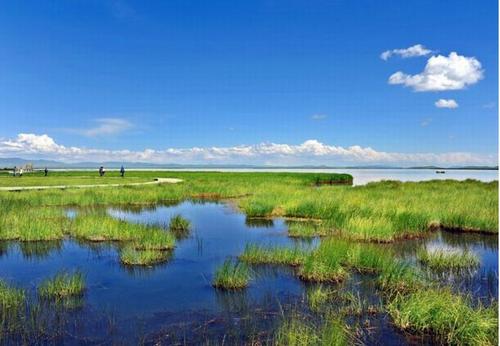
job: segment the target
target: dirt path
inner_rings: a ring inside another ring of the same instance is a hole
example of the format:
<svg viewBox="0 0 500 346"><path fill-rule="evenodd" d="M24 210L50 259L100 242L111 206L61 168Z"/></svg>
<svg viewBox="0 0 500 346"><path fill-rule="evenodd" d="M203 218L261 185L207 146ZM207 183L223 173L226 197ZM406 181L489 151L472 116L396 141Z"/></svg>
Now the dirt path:
<svg viewBox="0 0 500 346"><path fill-rule="evenodd" d="M130 183L118 184L114 183L106 184L93 184L81 185L77 184L73 185L57 185L35 186L28 186L0 187L0 191L13 191L34 190L57 189L80 188L108 187L116 187L133 186L150 185L166 183L169 184L173 184L178 183L183 181L182 179L170 178L155 178L154 181L138 183Z"/></svg>

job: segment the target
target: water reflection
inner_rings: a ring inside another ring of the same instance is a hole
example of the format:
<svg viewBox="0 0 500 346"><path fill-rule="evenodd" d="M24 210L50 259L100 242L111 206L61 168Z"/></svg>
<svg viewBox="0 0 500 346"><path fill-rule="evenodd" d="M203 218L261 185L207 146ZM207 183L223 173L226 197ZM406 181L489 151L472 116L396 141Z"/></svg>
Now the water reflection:
<svg viewBox="0 0 500 346"><path fill-rule="evenodd" d="M274 223L273 219L267 218L254 218L246 217L245 220L245 225L249 227L250 228L270 228L274 227Z"/></svg>
<svg viewBox="0 0 500 346"><path fill-rule="evenodd" d="M249 311L251 308L248 301L248 295L246 290L227 291L228 290L216 290L216 300L218 305L222 311L229 313L236 313L245 311Z"/></svg>
<svg viewBox="0 0 500 346"><path fill-rule="evenodd" d="M398 256L420 267L427 277L440 283L451 287L458 292L469 294L473 297L473 300L479 300L489 305L492 298L498 297L498 236L487 234L463 233L451 232L443 230L434 232L422 238L411 240L398 242L386 245L395 251ZM443 270L439 271L431 270L423 265L419 264L416 258L416 253L420 247L434 248L453 249L461 251L470 251L479 257L481 263L478 267L460 270Z"/></svg>
<svg viewBox="0 0 500 346"><path fill-rule="evenodd" d="M0 258L8 254L10 247L10 242L6 241L0 241Z"/></svg>
<svg viewBox="0 0 500 346"><path fill-rule="evenodd" d="M19 245L20 250L24 258L34 260L41 260L46 258L53 253L60 253L63 245L63 240L57 240L55 241L42 241L24 242L20 242Z"/></svg>
<svg viewBox="0 0 500 346"><path fill-rule="evenodd" d="M76 238L71 240L72 243L77 244L80 248L89 250L96 260L110 254L110 252L115 253L120 248L120 244L115 242L115 243L109 241L95 242Z"/></svg>
<svg viewBox="0 0 500 346"><path fill-rule="evenodd" d="M120 210L124 212L136 214L140 214L146 211L150 211L151 212L156 210L157 208L162 207L171 207L179 205L181 202L177 200L173 200L175 201L162 201L161 203L153 204L131 204L119 205L111 208Z"/></svg>
<svg viewBox="0 0 500 346"><path fill-rule="evenodd" d="M444 243L450 246L457 247L464 249L468 249L469 246L472 246L476 248L481 248L487 251L498 251L498 236L493 234L462 233L443 231L438 233L437 238Z"/></svg>

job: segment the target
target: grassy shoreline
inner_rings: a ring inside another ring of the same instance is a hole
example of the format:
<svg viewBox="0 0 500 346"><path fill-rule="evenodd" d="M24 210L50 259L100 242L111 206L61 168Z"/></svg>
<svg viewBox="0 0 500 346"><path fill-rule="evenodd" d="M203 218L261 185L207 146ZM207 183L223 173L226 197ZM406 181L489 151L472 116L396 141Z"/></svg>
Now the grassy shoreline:
<svg viewBox="0 0 500 346"><path fill-rule="evenodd" d="M461 181L446 180L422 182L405 182L387 181L369 184L365 186L319 185L315 183L323 175L310 173L230 173L208 172L129 172L130 178L144 179L159 176L184 179L183 183L171 185L89 189L80 189L10 192L0 192L0 215L5 221L0 221L0 239L25 239L24 234L16 234L16 229L22 225L20 210L29 210L35 223L31 228L43 229L42 225L36 225L36 220L48 219L34 212L37 208L52 206L56 207L112 205L142 205L202 198L221 200L238 198L230 202L249 217L280 217L321 221L315 229L291 226L291 236L340 236L354 240L380 242L391 242L396 240L417 237L439 227L472 232L498 233L498 181L486 183L471 180ZM59 230L65 226L59 226L57 231L53 226L54 239L58 239L64 234ZM68 172L73 178L93 172ZM47 177L53 181L65 176L61 171L58 175ZM348 181L350 176L340 175L336 179ZM332 179L333 174L325 174L324 179Z"/></svg>

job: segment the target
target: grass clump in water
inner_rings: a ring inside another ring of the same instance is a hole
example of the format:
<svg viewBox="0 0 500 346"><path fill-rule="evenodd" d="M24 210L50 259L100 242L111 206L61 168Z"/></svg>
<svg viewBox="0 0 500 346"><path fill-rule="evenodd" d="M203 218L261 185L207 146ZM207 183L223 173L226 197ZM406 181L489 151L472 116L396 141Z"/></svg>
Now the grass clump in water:
<svg viewBox="0 0 500 346"><path fill-rule="evenodd" d="M246 202L241 205L247 216L252 217L265 217L270 216L273 212L275 204L271 201L265 200L251 200Z"/></svg>
<svg viewBox="0 0 500 346"><path fill-rule="evenodd" d="M216 288L227 289L242 289L248 286L249 281L251 277L250 270L244 263L238 262L234 262L228 259L223 264L220 268L218 268L215 274L213 282L213 286Z"/></svg>
<svg viewBox="0 0 500 346"><path fill-rule="evenodd" d="M62 299L64 298L82 295L85 289L85 281L84 276L81 272L76 272L72 273L62 272L57 274L52 278L46 280L42 282L38 288L38 292L40 297L44 298L55 299Z"/></svg>
<svg viewBox="0 0 500 346"><path fill-rule="evenodd" d="M338 282L343 280L348 274L343 265L348 253L348 244L347 242L331 240L322 241L319 247L307 255L302 266L300 267L299 276L303 281L324 282Z"/></svg>
<svg viewBox="0 0 500 346"><path fill-rule="evenodd" d="M332 258L319 258L312 255L307 257L304 263L301 267L299 271L299 276L302 280L306 281L317 282L339 282L345 279L347 275L347 271L341 266L339 262Z"/></svg>
<svg viewBox="0 0 500 346"><path fill-rule="evenodd" d="M350 344L351 338L343 321L337 318L330 317L326 319L322 325L318 326L306 320L298 315L294 315L283 322L275 334L273 344L279 346L307 346L311 345L322 346L341 346Z"/></svg>
<svg viewBox="0 0 500 346"><path fill-rule="evenodd" d="M378 273L391 265L395 260L392 253L384 249L371 244L362 244L340 239L324 239L318 247L312 251L295 247L291 248L285 247L264 247L253 244L248 244L239 259L249 264L273 264L299 266L299 277L306 281L321 282L335 282L342 281L348 274L348 269L354 269L360 272Z"/></svg>
<svg viewBox="0 0 500 346"><path fill-rule="evenodd" d="M25 316L25 312L28 304L27 303L26 294L24 290L10 286L2 280L0 280L0 344L6 343L5 340L10 333L15 333L19 330L22 329L26 322Z"/></svg>
<svg viewBox="0 0 500 346"><path fill-rule="evenodd" d="M369 217L371 218L356 216L349 219L348 220L343 234L347 237L356 240L367 240L377 242L389 242L394 241L397 236L396 230L394 228L392 223L387 218L379 216L380 217Z"/></svg>
<svg viewBox="0 0 500 346"><path fill-rule="evenodd" d="M380 253L373 251L374 255L365 258L365 253L370 254L366 250L367 244L358 244L343 240L335 239L324 239L316 250L309 253L299 271L299 277L305 281L326 282L338 282L344 280L348 273L347 269L350 267L364 269L375 265L375 256Z"/></svg>
<svg viewBox="0 0 500 346"><path fill-rule="evenodd" d="M137 246L129 245L123 248L120 252L120 260L123 264L128 265L137 266L149 266L165 262L169 260L171 256L171 251L166 251L150 249L139 250L135 247Z"/></svg>
<svg viewBox="0 0 500 346"><path fill-rule="evenodd" d="M135 249L140 250L169 250L174 248L175 244L175 237L170 233L158 227L127 222L102 213L91 213L76 216L70 231L71 235L79 239L98 242L101 241L128 241L132 242Z"/></svg>
<svg viewBox="0 0 500 346"><path fill-rule="evenodd" d="M430 249L423 247L417 251L417 259L423 264L432 269L438 270L459 269L469 268L478 266L480 262L478 256L469 251L463 251L459 249Z"/></svg>
<svg viewBox="0 0 500 346"><path fill-rule="evenodd" d="M297 317L293 317L288 320L284 321L278 330L275 336L274 344L278 346L286 346L284 345L293 346L320 345L320 337L314 327L310 324L302 320Z"/></svg>
<svg viewBox="0 0 500 346"><path fill-rule="evenodd" d="M448 289L428 289L417 291L408 295L398 295L389 303L387 308L396 325L402 329L417 333L430 334L445 344L466 345L496 345L498 341L498 315L496 306L485 308L481 306L472 309L469 301L461 295L454 294Z"/></svg>
<svg viewBox="0 0 500 346"><path fill-rule="evenodd" d="M348 332L344 322L338 318L331 318L326 321L322 327L321 332L321 345L326 346L343 346L347 345L352 344L352 337Z"/></svg>
<svg viewBox="0 0 500 346"><path fill-rule="evenodd" d="M288 225L288 237L304 238L313 237L324 236L328 235L325 229L318 225L314 223L304 222L290 222Z"/></svg>
<svg viewBox="0 0 500 346"><path fill-rule="evenodd" d="M376 245L361 243L351 243L347 253L347 257L345 261L346 265L362 273L377 273L384 270L384 268L388 267L395 261L393 253L387 249L375 246Z"/></svg>
<svg viewBox="0 0 500 346"><path fill-rule="evenodd" d="M399 261L393 261L384 266L379 274L377 281L381 289L389 296L400 294L405 294L416 291L416 290L425 286L426 284L419 272L413 267L407 263Z"/></svg>
<svg viewBox="0 0 500 346"><path fill-rule="evenodd" d="M307 251L297 247L292 248L284 247L265 247L254 244L247 244L243 253L239 258L244 262L250 264L273 264L297 266L303 263L307 253Z"/></svg>
<svg viewBox="0 0 500 346"><path fill-rule="evenodd" d="M145 226L129 223L104 214L96 213L94 214L80 214L75 218L71 229L71 233L74 237L90 241L114 241L135 240L139 235L141 229L145 228Z"/></svg>
<svg viewBox="0 0 500 346"><path fill-rule="evenodd" d="M3 210L0 210L0 239L5 240L17 240L31 242L40 241L58 240L64 238L64 230L67 226L67 220L60 209L56 208L52 208L40 207L34 208L26 206L6 207L0 204ZM19 203L11 203L15 205Z"/></svg>
<svg viewBox="0 0 500 346"><path fill-rule="evenodd" d="M321 310L325 305L327 303L335 296L336 292L332 288L326 287L322 285L319 285L309 289L306 291L308 304L311 310L317 312Z"/></svg>
<svg viewBox="0 0 500 346"><path fill-rule="evenodd" d="M134 246L136 250L170 250L174 248L176 243L175 238L172 233L164 231L160 229L151 229L150 231L142 232L137 240L133 242Z"/></svg>
<svg viewBox="0 0 500 346"><path fill-rule="evenodd" d="M184 218L179 214L175 214L170 220L169 225L168 227L170 231L175 232L187 232L190 230L191 226L190 221Z"/></svg>
<svg viewBox="0 0 500 346"><path fill-rule="evenodd" d="M0 279L0 309L3 311L20 308L24 303L26 298L24 290L9 286L7 283Z"/></svg>

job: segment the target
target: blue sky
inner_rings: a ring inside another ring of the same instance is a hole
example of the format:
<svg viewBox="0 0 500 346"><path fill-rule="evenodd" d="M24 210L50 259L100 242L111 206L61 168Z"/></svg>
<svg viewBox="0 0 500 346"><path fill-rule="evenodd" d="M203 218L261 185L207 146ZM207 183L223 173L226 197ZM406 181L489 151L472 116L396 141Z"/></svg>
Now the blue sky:
<svg viewBox="0 0 500 346"><path fill-rule="evenodd" d="M496 1L482 1L480 5L471 1L185 1L110 1L74 0L70 1L4 1L0 5L0 156L61 159L66 161L119 159L124 161L292 164L395 163L496 164L498 132L498 6ZM426 63L434 56L443 58L436 71L425 74ZM401 70L406 77L391 85L389 77ZM445 73L454 80L431 82ZM412 57L404 49L420 44ZM400 48L384 61L380 54ZM460 57L454 64L449 56L453 51ZM442 98L441 104L457 108L440 108L435 105Z"/></svg>

